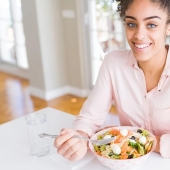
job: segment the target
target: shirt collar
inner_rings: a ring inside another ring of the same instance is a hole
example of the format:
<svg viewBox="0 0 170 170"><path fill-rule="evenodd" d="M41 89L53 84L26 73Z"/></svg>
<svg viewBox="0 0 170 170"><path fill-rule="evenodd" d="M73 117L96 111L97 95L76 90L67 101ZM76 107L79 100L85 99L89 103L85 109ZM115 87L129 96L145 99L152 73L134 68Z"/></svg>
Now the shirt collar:
<svg viewBox="0 0 170 170"><path fill-rule="evenodd" d="M165 75L170 76L170 52L169 45L166 45L166 47L168 51L166 61L165 67L163 73ZM127 60L127 65L132 66L138 69L139 69L139 67L137 63L137 61L133 54L132 50L130 50L129 53L128 62Z"/></svg>
<svg viewBox="0 0 170 170"><path fill-rule="evenodd" d="M132 66L138 69L139 69L136 58L134 56L132 50L130 50L129 53L128 62L127 60L127 65Z"/></svg>
<svg viewBox="0 0 170 170"><path fill-rule="evenodd" d="M170 76L170 52L169 45L166 45L166 47L168 51L165 65L163 73L165 75Z"/></svg>

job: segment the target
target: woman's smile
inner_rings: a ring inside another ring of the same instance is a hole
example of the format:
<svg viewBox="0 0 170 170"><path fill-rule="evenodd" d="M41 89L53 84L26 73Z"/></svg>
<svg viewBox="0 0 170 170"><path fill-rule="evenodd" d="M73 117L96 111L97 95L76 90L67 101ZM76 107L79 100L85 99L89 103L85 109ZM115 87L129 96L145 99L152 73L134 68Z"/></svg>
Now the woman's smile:
<svg viewBox="0 0 170 170"><path fill-rule="evenodd" d="M152 43L137 43L133 42L133 43L135 50L139 51L143 52L141 51L145 51L151 48L148 47L151 47Z"/></svg>

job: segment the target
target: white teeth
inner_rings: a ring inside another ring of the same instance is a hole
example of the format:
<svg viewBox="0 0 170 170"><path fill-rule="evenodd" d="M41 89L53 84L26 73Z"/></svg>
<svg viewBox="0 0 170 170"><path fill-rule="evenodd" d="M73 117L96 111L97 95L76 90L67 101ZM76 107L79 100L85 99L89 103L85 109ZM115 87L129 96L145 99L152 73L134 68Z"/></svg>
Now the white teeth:
<svg viewBox="0 0 170 170"><path fill-rule="evenodd" d="M135 44L136 47L142 49L147 47L151 44L142 44L138 45L140 44Z"/></svg>

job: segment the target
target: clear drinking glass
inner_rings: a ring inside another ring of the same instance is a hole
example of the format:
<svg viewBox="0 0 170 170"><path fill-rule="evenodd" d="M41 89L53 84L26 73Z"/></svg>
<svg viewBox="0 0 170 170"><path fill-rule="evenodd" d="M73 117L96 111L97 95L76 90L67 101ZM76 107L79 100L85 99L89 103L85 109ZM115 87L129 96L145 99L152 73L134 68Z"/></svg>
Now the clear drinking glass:
<svg viewBox="0 0 170 170"><path fill-rule="evenodd" d="M32 156L37 157L41 157L46 155L50 152L49 151L48 139L38 137L40 133L45 133L47 128L46 121L46 115L44 114L36 113L32 113L34 114L30 114L27 116L25 118L27 122L28 131L29 135L30 141L31 152Z"/></svg>

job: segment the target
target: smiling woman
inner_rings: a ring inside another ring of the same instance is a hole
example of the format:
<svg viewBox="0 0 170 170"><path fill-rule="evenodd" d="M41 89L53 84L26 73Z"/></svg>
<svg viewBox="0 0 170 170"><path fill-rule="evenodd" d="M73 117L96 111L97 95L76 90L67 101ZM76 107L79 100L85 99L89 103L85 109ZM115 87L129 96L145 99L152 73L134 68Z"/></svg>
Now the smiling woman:
<svg viewBox="0 0 170 170"><path fill-rule="evenodd" d="M121 0L118 6L118 10L125 24L124 26L127 40L131 49L119 50L115 50L106 54L97 79L96 84L92 92L84 104L74 123L73 130L69 129L65 129L61 131L61 136L55 140L55 145L58 149L58 153L70 160L77 160L82 158L85 154L87 150L87 143L72 138L73 135L80 134L84 136L92 136L100 127L104 121L107 115L112 102L114 101L119 116L120 122L122 126L128 126L143 127L154 134L158 140L155 152L159 152L164 157L170 158L170 106L170 56L169 45L166 45L166 38L170 33L170 0Z"/></svg>

